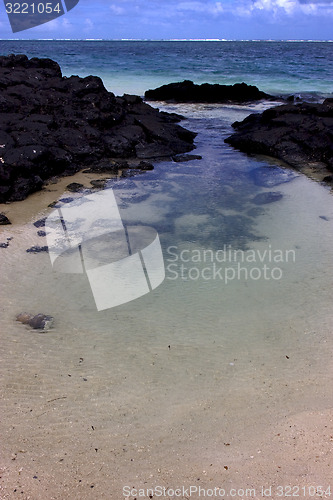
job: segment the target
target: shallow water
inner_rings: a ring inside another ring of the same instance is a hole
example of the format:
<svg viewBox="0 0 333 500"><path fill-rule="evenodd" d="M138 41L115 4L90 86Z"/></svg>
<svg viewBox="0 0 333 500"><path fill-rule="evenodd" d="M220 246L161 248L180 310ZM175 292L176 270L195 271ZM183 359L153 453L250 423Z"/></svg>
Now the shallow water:
<svg viewBox="0 0 333 500"><path fill-rule="evenodd" d="M332 406L332 338L333 318L331 305L333 225L333 197L327 188L299 174L291 181L268 188L256 186L250 172L270 164L264 159L251 158L230 148L223 140L230 132L230 123L264 107L181 106L171 105L164 108L185 114L185 126L198 132L196 153L204 158L183 163L157 163L154 171L131 177L109 180L108 187L113 189L122 220L127 225L149 225L159 233L167 276L159 287L138 299L98 313L86 275L53 272L48 254L27 254L24 249L45 240L37 236L32 221L50 213L51 209L33 214L33 206L40 207L40 193L19 204L30 208L31 220L0 229L1 242L12 236L8 248L1 249L1 370L3 385L5 453L24 448L17 466L24 465L24 474L43 472L45 477L64 477L68 484L90 472L96 481L113 483L114 499L121 484L155 482L161 469L171 481L177 477L177 466L187 477L210 464L223 462L223 443L231 442L242 456L251 440L260 438L279 419L304 411L323 409ZM21 311L50 313L55 319L55 328L45 333L31 331L14 320ZM252 201L259 192L282 192L282 199L266 205L257 205ZM66 498L66 485L60 480L62 498ZM214 276L213 265L223 269ZM234 257L233 250L242 250Z"/></svg>

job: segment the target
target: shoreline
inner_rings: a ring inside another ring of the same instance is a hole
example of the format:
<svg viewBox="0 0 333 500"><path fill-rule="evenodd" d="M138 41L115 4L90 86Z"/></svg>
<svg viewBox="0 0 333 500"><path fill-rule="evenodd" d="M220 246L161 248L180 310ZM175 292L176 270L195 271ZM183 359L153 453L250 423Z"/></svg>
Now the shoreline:
<svg viewBox="0 0 333 500"><path fill-rule="evenodd" d="M216 283L171 282L131 304L97 314L82 281L75 275L62 275L52 272L48 254L28 255L24 249L39 240L32 222L52 209L49 205L65 193L67 184L78 182L88 188L91 180L117 176L106 173L80 173L63 177L23 200L0 205L0 211L6 212L14 225L0 227L1 234L14 236L12 249L0 249L2 328L2 439L4 443L0 467L0 500L100 500L118 500L125 497L123 487L145 489L160 486L174 489L193 486L209 490L218 486L226 491L255 490L255 500L262 500L262 487L267 493L266 498L276 499L279 486L298 487L310 496L319 485L327 490L332 471L333 428L332 373L332 313L330 291L333 207L322 187L301 176L299 189L291 182L279 186L285 196L261 217L261 229L273 248L281 248L284 244L297 249L296 266L286 269L286 280L273 287L267 284L233 282L229 288L217 287ZM229 224L250 208L254 193L245 189L249 186L226 178L237 162L235 173L241 174L251 163L240 165L240 155L219 141L219 129L209 151L203 149L203 162L164 165L143 189L153 198L152 203L134 206L133 220L137 220L142 208L145 224L153 226L160 221L165 222L170 214L178 221L178 232L171 237L184 243L186 249L198 246L197 232L210 235L211 212L198 213L197 206L234 215ZM47 333L33 332L15 321L16 313L25 311L51 313L56 325ZM226 190L216 191L216 175L229 160L232 168L219 174ZM159 172L169 175L166 191L159 181ZM265 239L253 245L262 253L267 246ZM227 203L229 196L245 203L245 207ZM194 198L187 206L184 200L193 187ZM197 194L204 194L205 204L198 204ZM209 175L199 169L210 167Z"/></svg>

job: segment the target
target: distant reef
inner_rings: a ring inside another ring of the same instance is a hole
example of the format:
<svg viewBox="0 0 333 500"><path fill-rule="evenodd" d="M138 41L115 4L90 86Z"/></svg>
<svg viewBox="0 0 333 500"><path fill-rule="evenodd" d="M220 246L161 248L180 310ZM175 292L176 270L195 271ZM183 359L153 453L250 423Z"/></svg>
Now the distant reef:
<svg viewBox="0 0 333 500"><path fill-rule="evenodd" d="M242 103L263 100L271 100L276 98L259 90L256 86L248 85L245 83L237 83L233 85L226 85L203 83L205 84L198 85L189 80L185 80L182 82L171 83L145 92L145 99L153 101L169 101L181 103Z"/></svg>
<svg viewBox="0 0 333 500"><path fill-rule="evenodd" d="M183 118L179 115L160 112L142 101L138 96L126 95L119 97L107 91L99 77L93 76L82 78L77 76L63 77L59 65L52 59L29 58L25 55L0 56L0 203L25 199L30 193L40 189L49 178L60 175L70 175L84 168L97 166L105 171L116 171L123 166L123 162L111 161L120 158L137 158L141 160L165 158L190 151L194 148L193 142L196 135L176 124Z"/></svg>
<svg viewBox="0 0 333 500"><path fill-rule="evenodd" d="M333 185L333 98L328 98L321 104L306 103L292 104L287 104L270 108L259 114L251 114L241 122L233 122L234 133L224 141L245 153L267 155L282 160L295 169Z"/></svg>

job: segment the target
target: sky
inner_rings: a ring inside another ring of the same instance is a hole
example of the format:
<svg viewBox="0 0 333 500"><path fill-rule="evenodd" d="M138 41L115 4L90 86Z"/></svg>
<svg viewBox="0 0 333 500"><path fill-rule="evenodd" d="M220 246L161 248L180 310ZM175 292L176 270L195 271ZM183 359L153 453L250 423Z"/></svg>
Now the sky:
<svg viewBox="0 0 333 500"><path fill-rule="evenodd" d="M333 0L169 0L82 0L69 12L59 18L34 28L13 34L6 13L4 3L0 1L0 39L18 38L23 39L150 39L219 39L242 40L250 39L297 40L303 39L318 40L333 40Z"/></svg>

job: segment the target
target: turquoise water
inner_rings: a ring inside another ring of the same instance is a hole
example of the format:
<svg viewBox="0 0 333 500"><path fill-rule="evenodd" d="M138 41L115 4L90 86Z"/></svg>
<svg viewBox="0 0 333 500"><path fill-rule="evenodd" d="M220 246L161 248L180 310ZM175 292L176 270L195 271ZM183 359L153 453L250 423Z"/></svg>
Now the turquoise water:
<svg viewBox="0 0 333 500"><path fill-rule="evenodd" d="M101 76L109 89L117 94L130 93L143 94L145 90L174 81L190 79L198 83L207 82L211 83L230 84L243 81L247 83L256 85L264 91L274 94L303 93L312 96L325 95L332 92L333 66L333 43L327 42L181 42L174 41L166 42L144 41L140 42L118 41L0 41L0 53L25 53L29 56L51 57L59 62L65 75L78 74L82 76L93 74Z"/></svg>

